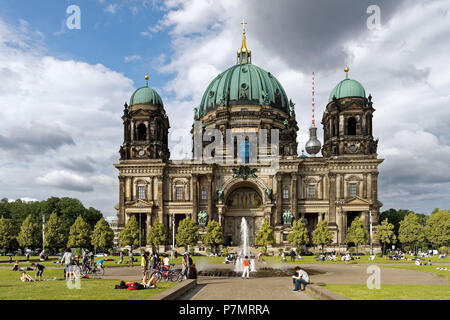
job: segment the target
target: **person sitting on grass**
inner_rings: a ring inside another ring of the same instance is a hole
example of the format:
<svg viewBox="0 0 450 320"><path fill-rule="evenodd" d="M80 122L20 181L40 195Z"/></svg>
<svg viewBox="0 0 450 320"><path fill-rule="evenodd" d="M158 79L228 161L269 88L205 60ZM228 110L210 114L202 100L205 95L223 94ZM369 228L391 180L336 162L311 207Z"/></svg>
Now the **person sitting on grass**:
<svg viewBox="0 0 450 320"><path fill-rule="evenodd" d="M31 266L31 267L35 267L37 271L36 276L36 280L37 278L40 282L41 280L41 278L44 271L45 267L44 265L32 263Z"/></svg>
<svg viewBox="0 0 450 320"><path fill-rule="evenodd" d="M428 265L432 265L432 261L430 259L427 264Z"/></svg>
<svg viewBox="0 0 450 320"><path fill-rule="evenodd" d="M21 279L22 282L34 282L35 280L24 271L23 271L20 279Z"/></svg>
<svg viewBox="0 0 450 320"><path fill-rule="evenodd" d="M20 271L21 269L19 265L19 262L20 261L16 260L12 269L12 271Z"/></svg>
<svg viewBox="0 0 450 320"><path fill-rule="evenodd" d="M157 280L155 275L152 275L148 281L147 284L144 279L143 277L142 281L142 285L147 289L151 288L158 289L157 285Z"/></svg>
<svg viewBox="0 0 450 320"><path fill-rule="evenodd" d="M297 266L295 269L295 272L293 276L292 276L295 287L294 287L293 291L300 291L298 290L304 291L306 287L306 285L310 283L310 281L308 273L303 269Z"/></svg>

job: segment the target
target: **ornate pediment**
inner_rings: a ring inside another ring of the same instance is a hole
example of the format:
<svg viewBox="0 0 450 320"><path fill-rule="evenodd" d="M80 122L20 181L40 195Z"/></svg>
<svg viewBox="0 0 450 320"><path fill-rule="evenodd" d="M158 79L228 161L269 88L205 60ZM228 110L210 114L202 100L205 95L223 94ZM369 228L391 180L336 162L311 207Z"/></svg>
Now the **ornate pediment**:
<svg viewBox="0 0 450 320"><path fill-rule="evenodd" d="M359 176L353 175L349 176L344 179L347 181L360 181L362 180Z"/></svg>
<svg viewBox="0 0 450 320"><path fill-rule="evenodd" d="M370 205L371 203L369 201L358 196L354 197L353 197L347 200L346 200L345 204L346 206L357 205Z"/></svg>
<svg viewBox="0 0 450 320"><path fill-rule="evenodd" d="M129 207L138 208L151 208L153 205L153 203L147 201L147 200L142 199L138 199L136 200L130 201L125 204Z"/></svg>
<svg viewBox="0 0 450 320"><path fill-rule="evenodd" d="M247 178L257 178L257 175L254 173L258 170L256 169L251 169L250 167L246 166L241 166L237 169L235 168L231 169L233 170L233 178L242 178L243 180L247 180Z"/></svg>

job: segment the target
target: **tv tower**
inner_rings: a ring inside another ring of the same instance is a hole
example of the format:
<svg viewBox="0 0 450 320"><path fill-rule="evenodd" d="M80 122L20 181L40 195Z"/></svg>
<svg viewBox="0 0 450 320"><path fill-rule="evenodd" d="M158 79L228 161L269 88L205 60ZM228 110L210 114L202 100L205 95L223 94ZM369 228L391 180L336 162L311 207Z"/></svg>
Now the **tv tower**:
<svg viewBox="0 0 450 320"><path fill-rule="evenodd" d="M315 74L316 73L312 72L312 124L309 130L310 134L310 137L305 146L306 152L312 156L313 157L320 152L321 148L321 143L317 138L317 129L315 126L315 120L314 116L315 112L314 113L315 105Z"/></svg>

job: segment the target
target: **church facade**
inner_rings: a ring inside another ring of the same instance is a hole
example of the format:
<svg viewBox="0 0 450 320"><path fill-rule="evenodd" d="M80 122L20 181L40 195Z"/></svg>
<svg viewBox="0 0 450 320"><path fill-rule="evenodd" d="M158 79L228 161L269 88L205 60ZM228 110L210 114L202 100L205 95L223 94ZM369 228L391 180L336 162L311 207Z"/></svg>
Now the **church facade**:
<svg viewBox="0 0 450 320"><path fill-rule="evenodd" d="M317 127L310 127L310 138L305 149L311 156L297 153L297 137L298 127L293 104L274 75L251 63L252 52L247 48L245 32L237 56L237 64L215 77L207 88L199 105L195 110L191 133L193 137L193 157L189 160L171 160L168 144L169 121L159 94L147 85L136 90L125 107L123 116L124 140L120 150L120 162L114 166L119 170L119 202L116 207L119 228L123 228L130 217L136 216L144 240L154 221L158 220L166 226L169 235L187 216L200 225L200 234L209 220L216 220L223 226L225 245L240 245L241 218L246 218L252 244L263 221L268 221L274 230L276 246L288 245L286 237L292 230L292 222L302 217L308 231L312 232L320 221L326 220L333 237L333 246L344 244L348 228L355 217L360 217L369 231L370 219L376 231L381 204L378 200L378 166L384 160L377 158L377 142L372 135L372 119L374 110L371 96L366 97L363 85L347 76L332 91L321 122L324 135L323 146L316 136ZM207 132L219 133L226 141L219 145ZM276 165L263 160L269 156L276 161ZM321 151L322 156L315 156Z"/></svg>

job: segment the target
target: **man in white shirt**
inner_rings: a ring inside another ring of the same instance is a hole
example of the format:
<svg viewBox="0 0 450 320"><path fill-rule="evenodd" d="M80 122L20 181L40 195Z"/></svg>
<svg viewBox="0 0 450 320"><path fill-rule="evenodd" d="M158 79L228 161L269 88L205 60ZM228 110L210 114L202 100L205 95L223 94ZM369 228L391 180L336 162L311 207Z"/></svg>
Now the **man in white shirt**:
<svg viewBox="0 0 450 320"><path fill-rule="evenodd" d="M170 261L167 255L166 255L163 260L163 265L165 269L169 269L170 265Z"/></svg>
<svg viewBox="0 0 450 320"><path fill-rule="evenodd" d="M296 272L297 273L292 276L295 287L293 291L298 291L300 288L301 292L305 290L305 286L310 283L309 275L308 274L305 270L297 266L295 269Z"/></svg>

